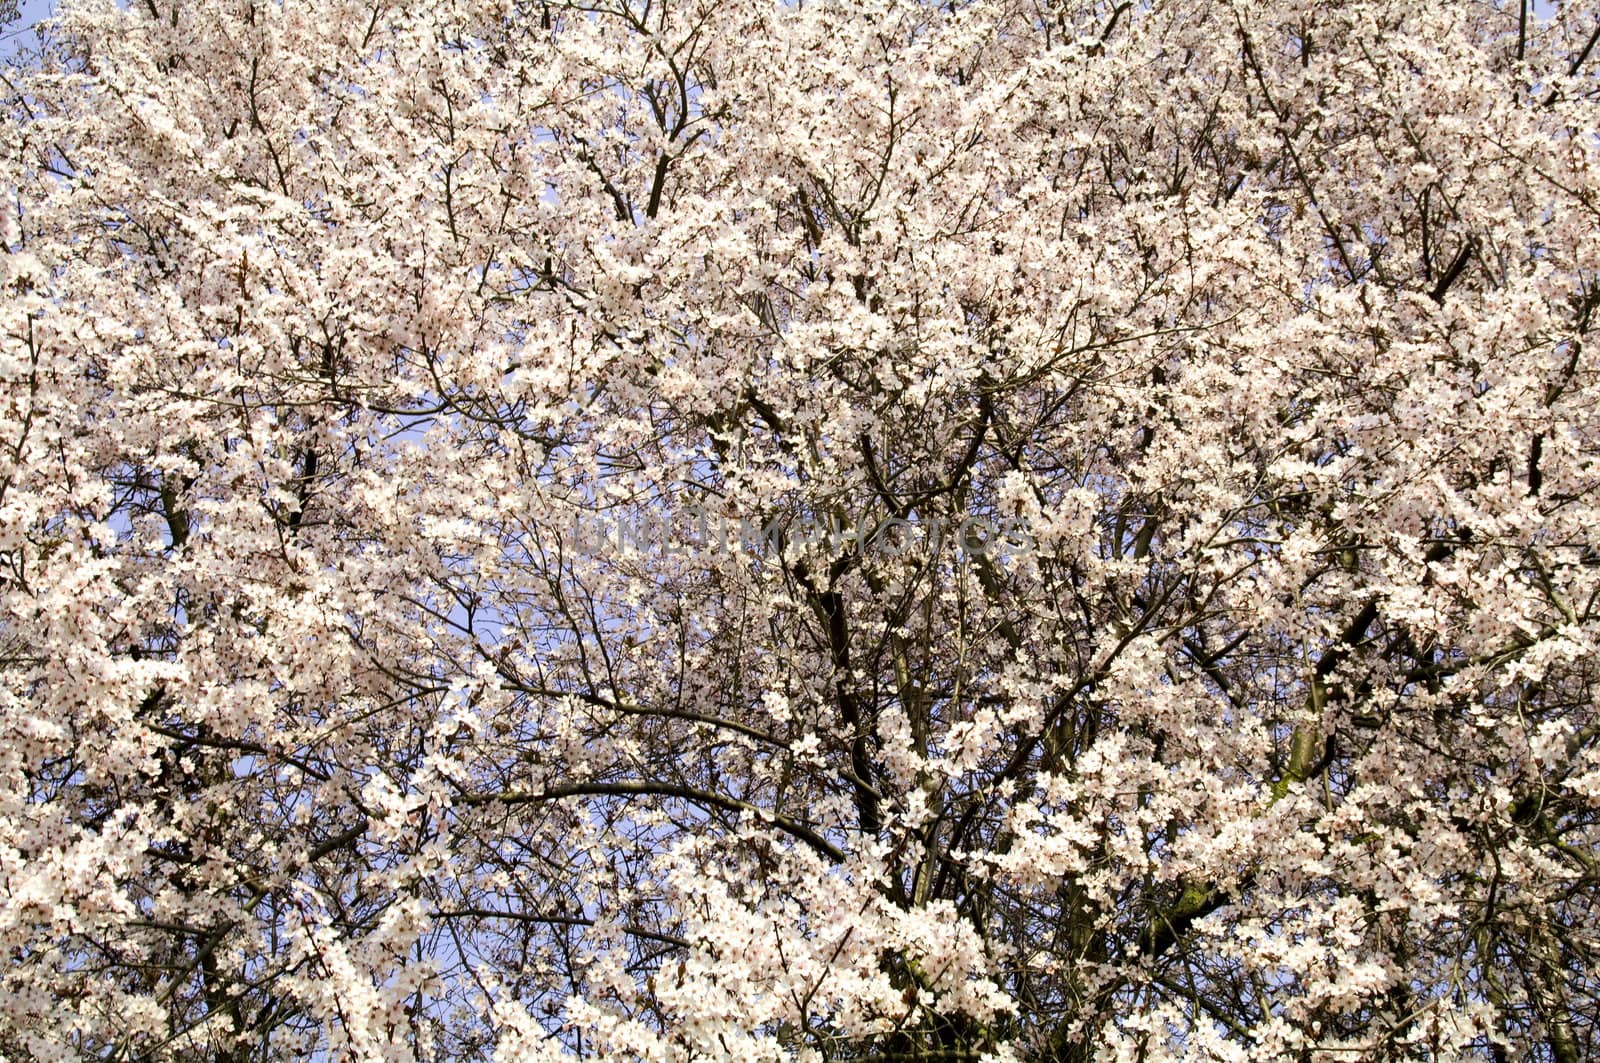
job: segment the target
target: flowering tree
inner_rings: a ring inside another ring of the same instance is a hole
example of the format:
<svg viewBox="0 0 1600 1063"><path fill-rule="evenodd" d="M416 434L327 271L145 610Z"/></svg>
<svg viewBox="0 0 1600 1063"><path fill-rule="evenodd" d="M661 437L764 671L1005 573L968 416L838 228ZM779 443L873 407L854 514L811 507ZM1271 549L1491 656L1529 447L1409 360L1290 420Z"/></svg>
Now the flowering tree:
<svg viewBox="0 0 1600 1063"><path fill-rule="evenodd" d="M1583 1060L1600 1056L1600 549L1600 377L1591 338L1600 297L1599 11L1456 2L904 0L451 0L407 7L378 0L81 0L3 72L0 275L0 1055L7 1059L1294 1060Z"/></svg>

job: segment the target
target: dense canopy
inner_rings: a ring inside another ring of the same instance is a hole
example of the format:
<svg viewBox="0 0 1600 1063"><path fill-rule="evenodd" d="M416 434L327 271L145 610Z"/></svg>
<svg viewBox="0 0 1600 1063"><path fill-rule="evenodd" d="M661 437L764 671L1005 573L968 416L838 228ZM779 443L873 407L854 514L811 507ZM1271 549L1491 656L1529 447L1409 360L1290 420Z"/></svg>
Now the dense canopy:
<svg viewBox="0 0 1600 1063"><path fill-rule="evenodd" d="M80 0L0 75L0 1058L186 1060L1550 1060L1600 1059L1600 499L1600 104L1595 3L1254 0L551 0Z"/></svg>

